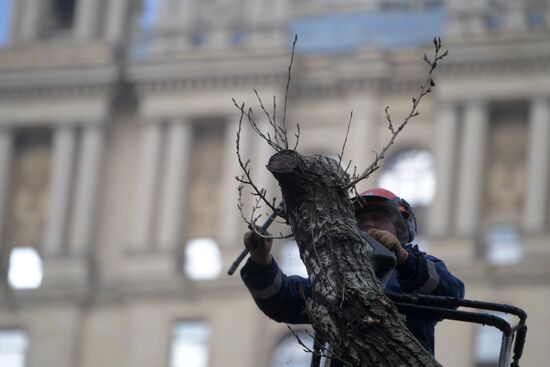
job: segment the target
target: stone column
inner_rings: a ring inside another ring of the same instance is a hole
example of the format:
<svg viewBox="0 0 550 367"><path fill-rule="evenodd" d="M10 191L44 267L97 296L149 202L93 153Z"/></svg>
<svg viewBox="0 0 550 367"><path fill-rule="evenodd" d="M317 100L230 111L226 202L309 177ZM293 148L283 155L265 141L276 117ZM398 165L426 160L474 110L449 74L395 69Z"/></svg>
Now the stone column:
<svg viewBox="0 0 550 367"><path fill-rule="evenodd" d="M11 129L6 127L0 127L0 238L4 238L4 231L6 226L7 218L7 210L9 189L11 167L14 147L13 144L13 135Z"/></svg>
<svg viewBox="0 0 550 367"><path fill-rule="evenodd" d="M436 177L436 190L435 197L430 209L429 231L432 236L443 236L448 234L449 230L449 221L451 212L453 184L455 180L455 161L457 129L457 107L450 103L442 103L442 108L438 110L435 125L435 135L434 150Z"/></svg>
<svg viewBox="0 0 550 367"><path fill-rule="evenodd" d="M550 101L546 98L538 98L531 102L529 117L529 139L527 160L526 193L525 208L523 218L523 229L527 231L540 232L545 229L547 204L548 200L548 175L550 160Z"/></svg>
<svg viewBox="0 0 550 367"><path fill-rule="evenodd" d="M17 2L12 1L10 9L9 19L9 23L10 23L8 36L9 36L8 40L8 44L12 44L17 42L21 39L22 23L22 15L24 8L25 3L21 0Z"/></svg>
<svg viewBox="0 0 550 367"><path fill-rule="evenodd" d="M478 224L483 177L484 159L484 153L486 146L487 127L488 123L486 105L478 101L469 101L465 107L464 120L464 125L460 150L460 161L457 194L456 230L458 234L467 235L473 234Z"/></svg>
<svg viewBox="0 0 550 367"><path fill-rule="evenodd" d="M96 206L98 199L98 189L104 138L103 126L96 125L84 127L80 151L79 169L77 173L76 182L75 198L72 217L73 219L69 242L70 248L72 254L82 255L88 253L92 238L92 231L95 224Z"/></svg>
<svg viewBox="0 0 550 367"><path fill-rule="evenodd" d="M20 30L19 34L21 38L21 40L25 42L32 41L35 39L40 31L40 27L42 24L41 19L41 15L44 14L44 7L47 2L40 0L23 0L22 6Z"/></svg>
<svg viewBox="0 0 550 367"><path fill-rule="evenodd" d="M174 1L170 0L158 0L158 9L157 16L159 24L165 26L172 26L174 23L174 12L173 5Z"/></svg>
<svg viewBox="0 0 550 367"><path fill-rule="evenodd" d="M139 159L137 163L139 171L135 197L136 207L135 214L135 224L131 239L131 245L133 249L139 250L143 250L149 246L152 239L152 227L154 215L156 188L159 182L158 178L160 165L160 157L162 141L162 125L157 122L151 122L143 125L141 131L141 142Z"/></svg>
<svg viewBox="0 0 550 367"><path fill-rule="evenodd" d="M98 0L80 0L76 2L74 29L75 38L80 40L89 39L95 37L98 29L98 19L101 2Z"/></svg>
<svg viewBox="0 0 550 367"><path fill-rule="evenodd" d="M60 126L55 129L53 147L53 154L51 166L49 204L46 221L43 243L42 248L45 255L59 255L62 251L62 247L64 243L64 236L68 219L67 214L68 205L70 198L73 161L75 150L75 129L71 126Z"/></svg>
<svg viewBox="0 0 550 367"><path fill-rule="evenodd" d="M129 0L111 0L107 2L108 10L107 9L106 29L106 37L110 42L114 43L120 40L123 35L124 28L127 14L126 13L131 10L129 4Z"/></svg>
<svg viewBox="0 0 550 367"><path fill-rule="evenodd" d="M183 222L183 217L182 219L184 204L183 200L184 196L189 154L191 132L191 126L185 121L180 121L176 120L169 124L167 133L168 139L164 170L163 190L160 205L160 219L158 229L158 246L163 250L172 250L178 245L181 239L181 229Z"/></svg>

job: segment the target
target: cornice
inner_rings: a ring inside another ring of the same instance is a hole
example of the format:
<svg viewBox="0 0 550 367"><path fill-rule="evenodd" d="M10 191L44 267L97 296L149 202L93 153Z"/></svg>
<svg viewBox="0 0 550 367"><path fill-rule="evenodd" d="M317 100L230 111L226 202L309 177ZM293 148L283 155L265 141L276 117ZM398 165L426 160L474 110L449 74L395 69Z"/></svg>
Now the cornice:
<svg viewBox="0 0 550 367"><path fill-rule="evenodd" d="M12 45L0 50L0 72L32 71L37 70L51 69L54 70L77 66L84 67L108 65L115 63L114 51L114 47L105 41L92 41L78 42L74 40L66 40L60 41L52 40L50 41L38 41L27 44L18 44Z"/></svg>
<svg viewBox="0 0 550 367"><path fill-rule="evenodd" d="M98 83L85 83L60 84L56 85L48 84L10 85L11 86L0 85L0 102L4 102L12 100L33 99L66 98L85 97L95 97L109 94L115 88L115 83L98 82Z"/></svg>
<svg viewBox="0 0 550 367"><path fill-rule="evenodd" d="M477 58L463 58L459 60L451 60L442 64L439 73L445 77L468 77L491 76L517 74L533 74L550 71L550 54L546 55L541 54L539 55L520 55L501 58L489 58L485 59Z"/></svg>
<svg viewBox="0 0 550 367"><path fill-rule="evenodd" d="M142 94L146 95L151 94L183 92L199 91L228 90L245 87L254 88L269 85L282 86L287 77L286 73L278 72L280 73L248 73L238 74L193 76L168 79L162 78L136 81L137 90Z"/></svg>

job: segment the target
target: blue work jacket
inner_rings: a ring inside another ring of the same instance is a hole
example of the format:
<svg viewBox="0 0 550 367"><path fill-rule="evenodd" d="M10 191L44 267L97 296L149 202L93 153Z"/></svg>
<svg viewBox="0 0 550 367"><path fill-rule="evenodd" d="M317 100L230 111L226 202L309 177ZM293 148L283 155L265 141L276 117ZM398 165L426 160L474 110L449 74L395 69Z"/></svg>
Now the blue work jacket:
<svg viewBox="0 0 550 367"><path fill-rule="evenodd" d="M267 265L260 265L249 259L241 271L241 277L252 295L257 305L267 316L276 321L291 324L308 324L309 320L305 310L304 296L309 298L312 288L309 279L297 276L288 276L283 273L274 259ZM385 291L410 294L416 293L460 298L464 297L464 283L450 273L443 261L435 257L420 251L416 245L407 244L403 247L410 253L407 260L396 268L386 286ZM428 351L434 355L434 329L438 320L426 315L417 314L411 311L399 310L406 318L406 326L424 347Z"/></svg>

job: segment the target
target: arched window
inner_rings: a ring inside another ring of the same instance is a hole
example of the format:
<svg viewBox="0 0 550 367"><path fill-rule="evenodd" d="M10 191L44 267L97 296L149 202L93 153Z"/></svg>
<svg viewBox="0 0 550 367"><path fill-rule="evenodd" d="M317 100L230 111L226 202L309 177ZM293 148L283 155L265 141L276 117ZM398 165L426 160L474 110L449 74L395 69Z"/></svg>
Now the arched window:
<svg viewBox="0 0 550 367"><path fill-rule="evenodd" d="M286 367L309 367L312 354L304 350L304 346L300 345L296 337L292 333L288 333L280 339L280 340L273 350L270 366L275 367L285 366ZM311 351L313 348L313 338L305 331L295 331L296 335L300 338L301 342L307 346Z"/></svg>
<svg viewBox="0 0 550 367"><path fill-rule="evenodd" d="M389 158L380 175L379 185L397 194L405 199L414 207L420 206L421 207L429 206L433 200L435 192L436 178L434 168L434 161L430 152L423 149L414 148L405 150L399 152Z"/></svg>
<svg viewBox="0 0 550 367"><path fill-rule="evenodd" d="M436 176L434 166L434 160L432 154L427 150L420 148L409 148L398 152L392 156L388 158L379 177L379 186L388 189L409 202L415 213L420 234L422 231L422 227L425 223L426 209L432 202L434 198L436 185Z"/></svg>

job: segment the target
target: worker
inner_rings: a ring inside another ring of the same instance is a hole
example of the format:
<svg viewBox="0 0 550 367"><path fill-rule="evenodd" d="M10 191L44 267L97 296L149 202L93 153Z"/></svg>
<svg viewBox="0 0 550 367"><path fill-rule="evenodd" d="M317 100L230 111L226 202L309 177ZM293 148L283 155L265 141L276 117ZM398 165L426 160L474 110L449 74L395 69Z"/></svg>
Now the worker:
<svg viewBox="0 0 550 367"><path fill-rule="evenodd" d="M396 257L396 267L384 290L390 292L412 294L416 293L460 298L464 298L464 284L449 271L443 261L419 250L418 246L412 244L417 231L416 218L409 204L390 191L382 188L374 188L361 194L354 200L355 214L359 230L366 233L394 253ZM250 231L244 234L244 244L250 251L250 257L241 271L241 277L259 308L269 317L276 321L291 324L305 324L309 322L305 309L304 297L311 296L311 284L309 279L294 275L288 276L283 273L271 254L272 240L261 237ZM434 329L438 320L425 314L419 314L409 310L399 310L406 318L406 325L424 348L434 355ZM332 366L342 365L334 362Z"/></svg>

